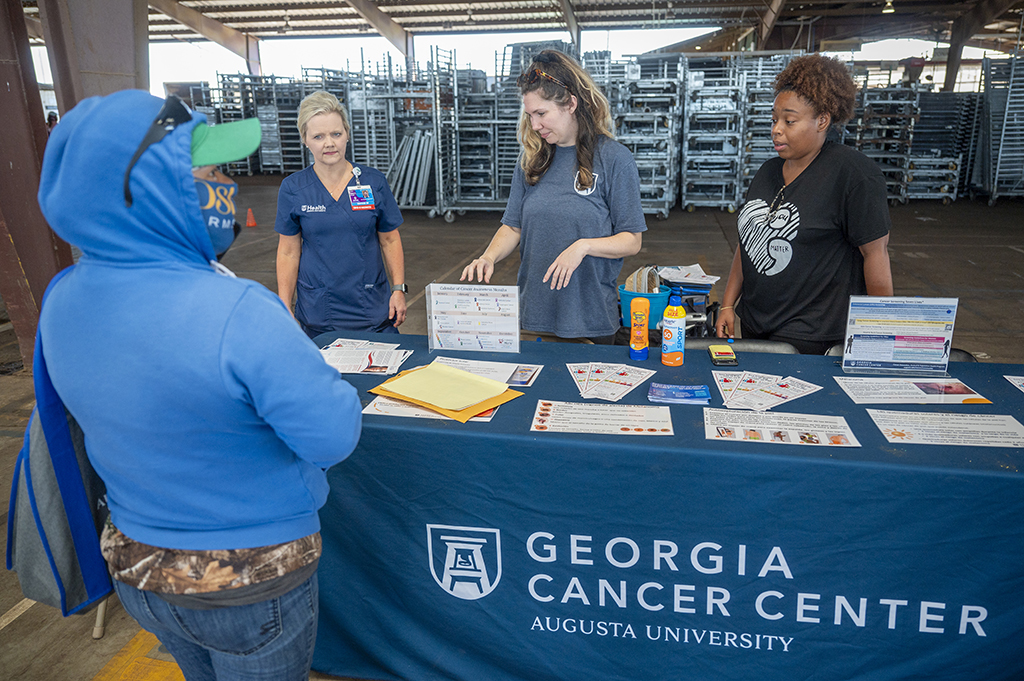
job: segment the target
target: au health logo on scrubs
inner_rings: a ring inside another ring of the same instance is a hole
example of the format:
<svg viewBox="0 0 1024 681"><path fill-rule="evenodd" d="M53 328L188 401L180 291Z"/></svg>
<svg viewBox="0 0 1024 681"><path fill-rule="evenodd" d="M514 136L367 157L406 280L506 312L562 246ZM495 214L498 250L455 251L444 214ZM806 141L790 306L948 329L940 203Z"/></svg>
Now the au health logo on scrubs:
<svg viewBox="0 0 1024 681"><path fill-rule="evenodd" d="M316 213L326 213L326 205L301 205L301 212Z"/></svg>
<svg viewBox="0 0 1024 681"><path fill-rule="evenodd" d="M501 578L501 554L500 531L496 529L427 524L427 546L431 572L437 584L450 595L466 600L476 600L484 597L494 590Z"/></svg>

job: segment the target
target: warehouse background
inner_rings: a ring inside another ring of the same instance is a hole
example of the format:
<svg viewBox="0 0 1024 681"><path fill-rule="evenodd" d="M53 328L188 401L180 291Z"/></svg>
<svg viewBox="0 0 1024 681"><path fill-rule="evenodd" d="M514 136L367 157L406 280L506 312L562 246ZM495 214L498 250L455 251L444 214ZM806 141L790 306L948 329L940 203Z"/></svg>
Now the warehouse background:
<svg viewBox="0 0 1024 681"><path fill-rule="evenodd" d="M518 147L513 134L519 103L512 81L533 53L550 45L579 56L613 101L618 136L632 149L643 175L648 227L642 252L625 262L624 274L646 263L700 265L725 277L736 241L734 214L753 171L769 155L767 122L771 78L796 54L824 49L848 56L861 88L857 116L844 128L842 140L872 156L888 176L893 227L890 249L895 287L899 294L960 297L955 343L982 361L1024 362L1024 202L1020 197L1024 67L1019 49L1023 2L934 3L916 0L768 2L547 0L498 2L241 1L101 0L88 2L6 2L0 14L0 70L9 86L0 96L5 132L0 138L0 322L0 488L7 490L33 400L30 361L39 297L52 274L74 258L69 247L53 237L34 204L36 178L46 136L41 113L48 106L62 114L82 98L130 86L161 91L162 83L149 83L151 46L192 43L231 53L237 67L172 87L216 120L256 115L264 127L265 143L255 155L231 169L239 174L241 214L252 208L259 224L245 230L224 264L274 289L274 215L279 181L305 163L294 129L294 111L302 95L315 87L336 91L353 113L352 159L386 170L407 216L403 229L411 297L406 333L425 333L422 288L432 281L456 281L461 268L483 249L497 225ZM21 597L14 575L2 571L0 582L0 677L22 679L175 678L173 664L114 602L107 613L105 636L93 641L94 614L66 619ZM304 38L357 40L380 33L387 46L336 63L320 58L293 73L276 75L263 69L259 49ZM715 28L651 54L632 56L585 46L584 32L629 29L659 30ZM869 63L854 57L860 45L886 38L911 37L941 45L928 59ZM494 60L469 64L452 36L488 35ZM38 86L31 46L44 47L52 82ZM518 259L514 255L499 265L494 284L514 284ZM964 46L989 50L986 57L962 60Z"/></svg>

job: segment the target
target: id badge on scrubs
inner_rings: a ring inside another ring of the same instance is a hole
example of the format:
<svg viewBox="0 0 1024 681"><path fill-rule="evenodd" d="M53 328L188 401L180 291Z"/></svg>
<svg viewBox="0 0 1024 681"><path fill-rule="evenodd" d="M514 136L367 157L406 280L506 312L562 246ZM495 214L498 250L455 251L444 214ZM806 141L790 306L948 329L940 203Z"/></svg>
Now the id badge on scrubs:
<svg viewBox="0 0 1024 681"><path fill-rule="evenodd" d="M352 210L373 210L375 206L371 186L356 185L347 188Z"/></svg>

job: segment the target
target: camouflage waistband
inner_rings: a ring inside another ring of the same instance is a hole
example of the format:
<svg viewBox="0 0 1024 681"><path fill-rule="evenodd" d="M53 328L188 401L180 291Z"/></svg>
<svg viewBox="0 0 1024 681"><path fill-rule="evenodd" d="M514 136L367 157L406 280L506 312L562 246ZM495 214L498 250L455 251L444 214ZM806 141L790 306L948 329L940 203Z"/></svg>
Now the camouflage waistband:
<svg viewBox="0 0 1024 681"><path fill-rule="evenodd" d="M244 549L220 550L182 550L155 547L132 540L115 527L108 518L101 537L101 550L114 579L141 590L174 594L194 594L216 592L264 582L280 577L314 562L320 557L322 546L320 534L316 533L290 542L269 546Z"/></svg>

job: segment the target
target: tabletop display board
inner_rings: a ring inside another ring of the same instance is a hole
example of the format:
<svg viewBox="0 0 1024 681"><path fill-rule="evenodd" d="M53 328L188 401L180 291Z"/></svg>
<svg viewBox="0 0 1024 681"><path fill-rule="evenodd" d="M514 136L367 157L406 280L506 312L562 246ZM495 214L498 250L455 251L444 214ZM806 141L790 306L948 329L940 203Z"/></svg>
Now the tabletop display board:
<svg viewBox="0 0 1024 681"><path fill-rule="evenodd" d="M850 300L842 366L846 372L886 374L946 375L958 302L955 298L888 297L851 296Z"/></svg>
<svg viewBox="0 0 1024 681"><path fill-rule="evenodd" d="M518 361L546 367L524 396L501 406L489 423L364 415L362 437L353 455L329 471L331 494L321 514L324 551L320 563L320 620L313 669L360 679L436 681L789 680L796 679L944 680L1024 678L1024 474L1024 451L1015 447L946 446L893 440L833 380L843 374L838 358L740 353L738 369L804 379L825 388L773 408L767 415L820 414L844 419L860 446L820 446L706 437L706 407L670 404L672 436L648 437L530 431L539 400L581 402L579 391L565 363L625 363L658 371L651 380L678 385L709 385L714 381L707 356L694 352L682 368L628 360L627 348L524 342ZM1003 375L1024 375L1019 366L954 362L949 371L992 403L886 406L886 413L979 415L1024 420L1024 394ZM427 351L427 338L402 335L402 347L415 350L407 366L426 364L440 353ZM352 376L365 404L380 378ZM646 388L627 394L622 403L648 405ZM713 393L709 409L722 409L721 396Z"/></svg>
<svg viewBox="0 0 1024 681"><path fill-rule="evenodd" d="M499 286L463 284L442 284L432 283L426 287L426 302L429 346L430 350L480 351L487 352L519 352L519 291L517 286Z"/></svg>

